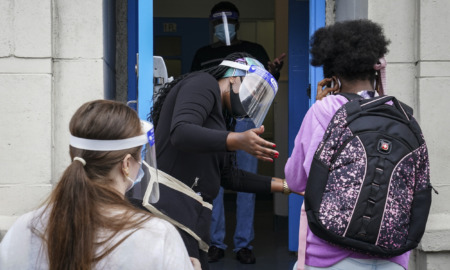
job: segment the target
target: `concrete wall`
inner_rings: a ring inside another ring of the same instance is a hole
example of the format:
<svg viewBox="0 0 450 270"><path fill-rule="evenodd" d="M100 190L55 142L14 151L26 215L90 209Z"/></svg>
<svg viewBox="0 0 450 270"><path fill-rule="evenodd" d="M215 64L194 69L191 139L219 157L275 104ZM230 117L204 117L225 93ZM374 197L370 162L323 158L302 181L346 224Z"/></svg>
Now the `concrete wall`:
<svg viewBox="0 0 450 270"><path fill-rule="evenodd" d="M336 21L352 20L357 19L366 19L368 15L368 0L335 0L335 17Z"/></svg>
<svg viewBox="0 0 450 270"><path fill-rule="evenodd" d="M450 100L450 93L447 89L450 82L450 34L447 27L450 23L450 19L445 11L450 9L450 1L418 1L417 5L418 11L418 22L417 26L418 46L417 50L418 60L416 68L417 80L417 103L421 125L429 148L432 183L439 192L438 196L434 195L432 210L426 232L419 252L418 269L447 269L450 264L450 209L449 205L450 191L450 167L447 163L450 159L450 144L447 139L450 131L450 122L448 118L449 106L445 101Z"/></svg>
<svg viewBox="0 0 450 270"><path fill-rule="evenodd" d="M450 143L445 139L450 131L448 116L449 108L446 101L450 99L450 92L446 89L450 82L450 34L447 30L450 20L446 14L450 7L450 2L446 1L399 0L395 1L385 0L369 1L367 17L383 25L387 37L391 40L390 51L386 57L388 64L387 72L388 76L388 93L395 95L400 99L414 108L414 113L420 124L428 146L431 169L431 181L434 187L439 191L439 195L433 194L433 203L425 234L420 245L411 261L412 269L447 269L450 262L450 210L449 206L450 190L450 167L447 163L450 159Z"/></svg>
<svg viewBox="0 0 450 270"><path fill-rule="evenodd" d="M0 238L18 216L39 206L47 196L69 162L68 147L68 124L71 116L80 105L88 100L111 97L113 88L115 49L105 46L105 33L114 33L114 15L110 15L114 10L113 1L89 0L74 1L68 0L44 0L32 3L24 0L2 0L0 4L0 26L2 33L0 40L0 167L2 173L0 180Z"/></svg>
<svg viewBox="0 0 450 270"><path fill-rule="evenodd" d="M37 5L30 5L27 1L11 0L0 1L0 28L3 32L0 36L0 167L2 173L0 180L0 231L9 227L15 219L14 217L32 209L40 202L51 189L52 145L52 85L53 81L52 70L52 4L50 0L41 2Z"/></svg>

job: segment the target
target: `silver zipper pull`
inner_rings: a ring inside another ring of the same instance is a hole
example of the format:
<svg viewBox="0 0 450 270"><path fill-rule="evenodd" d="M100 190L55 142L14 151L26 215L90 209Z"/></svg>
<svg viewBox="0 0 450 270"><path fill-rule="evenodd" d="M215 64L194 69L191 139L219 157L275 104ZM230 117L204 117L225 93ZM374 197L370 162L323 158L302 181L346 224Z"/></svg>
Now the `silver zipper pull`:
<svg viewBox="0 0 450 270"><path fill-rule="evenodd" d="M196 177L192 186L191 187L192 190L194 187L198 185L198 181L199 179L200 178Z"/></svg>

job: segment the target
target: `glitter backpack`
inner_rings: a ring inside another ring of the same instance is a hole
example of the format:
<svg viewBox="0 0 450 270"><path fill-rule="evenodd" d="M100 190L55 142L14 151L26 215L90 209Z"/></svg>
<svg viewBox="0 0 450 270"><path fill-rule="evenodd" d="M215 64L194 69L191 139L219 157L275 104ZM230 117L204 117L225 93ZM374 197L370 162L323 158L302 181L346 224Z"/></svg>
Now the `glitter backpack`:
<svg viewBox="0 0 450 270"><path fill-rule="evenodd" d="M421 129L412 115L413 110L390 95L367 99L343 94L350 101L341 107L332 118L314 156L305 193L305 207L309 228L315 235L329 242L358 252L386 257L396 256L416 247L423 236L430 208L432 187L430 183L428 152Z"/></svg>

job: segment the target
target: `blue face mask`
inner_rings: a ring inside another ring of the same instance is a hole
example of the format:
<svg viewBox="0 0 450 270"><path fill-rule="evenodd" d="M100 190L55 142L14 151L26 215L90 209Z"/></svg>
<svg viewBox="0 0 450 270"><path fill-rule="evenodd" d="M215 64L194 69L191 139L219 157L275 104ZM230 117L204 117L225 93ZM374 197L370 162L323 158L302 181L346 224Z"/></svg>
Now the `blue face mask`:
<svg viewBox="0 0 450 270"><path fill-rule="evenodd" d="M215 26L215 35L221 42L226 43L226 39L225 35L224 24L220 24ZM236 35L235 26L234 24L228 24L229 35L230 37L230 43Z"/></svg>
<svg viewBox="0 0 450 270"><path fill-rule="evenodd" d="M126 177L131 183L130 187L125 191L127 191L131 190L134 186L135 184L140 182L142 179L144 175L145 174L143 169L142 167L142 163L140 162L141 167L139 168L138 175L137 175L135 180L134 181L129 177L128 176Z"/></svg>

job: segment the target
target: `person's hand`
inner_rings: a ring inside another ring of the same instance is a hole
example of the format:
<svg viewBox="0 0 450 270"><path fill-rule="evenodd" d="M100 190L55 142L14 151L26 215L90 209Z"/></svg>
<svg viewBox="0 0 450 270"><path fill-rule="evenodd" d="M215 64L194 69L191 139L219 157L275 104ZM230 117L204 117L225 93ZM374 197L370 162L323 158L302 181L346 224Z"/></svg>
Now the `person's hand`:
<svg viewBox="0 0 450 270"><path fill-rule="evenodd" d="M336 82L333 87L328 87L328 85L335 79L333 78L326 78L318 82L317 89L316 100L320 100L325 97L330 93L337 93L339 90L339 86Z"/></svg>
<svg viewBox="0 0 450 270"><path fill-rule="evenodd" d="M202 268L201 269L201 264L197 258L191 257L190 256L190 260L193 266L194 270L201 270Z"/></svg>
<svg viewBox="0 0 450 270"><path fill-rule="evenodd" d="M244 132L230 132L227 138L227 149L231 151L242 150L252 155L261 160L273 162L273 158L278 158L279 152L272 149L277 146L273 143L265 140L258 135L262 134L264 131L264 126L248 130Z"/></svg>
<svg viewBox="0 0 450 270"><path fill-rule="evenodd" d="M283 53L281 55L276 58L271 62L269 60L268 65L268 71L273 75L279 73L283 66L284 62L283 62L286 55L287 54Z"/></svg>

